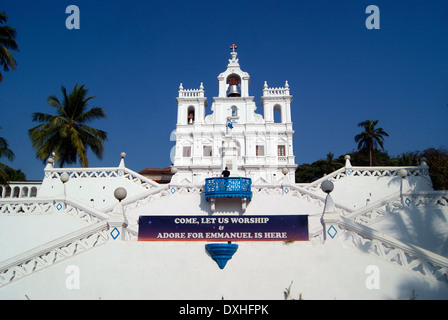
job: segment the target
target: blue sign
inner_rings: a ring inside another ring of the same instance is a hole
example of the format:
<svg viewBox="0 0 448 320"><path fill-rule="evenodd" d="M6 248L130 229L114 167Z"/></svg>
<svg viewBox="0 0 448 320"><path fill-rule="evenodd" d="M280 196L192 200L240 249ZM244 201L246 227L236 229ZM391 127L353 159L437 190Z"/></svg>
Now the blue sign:
<svg viewBox="0 0 448 320"><path fill-rule="evenodd" d="M272 215L270 216L158 216L140 216L139 221L139 233L138 237L139 241L304 241L308 240L308 215Z"/></svg>

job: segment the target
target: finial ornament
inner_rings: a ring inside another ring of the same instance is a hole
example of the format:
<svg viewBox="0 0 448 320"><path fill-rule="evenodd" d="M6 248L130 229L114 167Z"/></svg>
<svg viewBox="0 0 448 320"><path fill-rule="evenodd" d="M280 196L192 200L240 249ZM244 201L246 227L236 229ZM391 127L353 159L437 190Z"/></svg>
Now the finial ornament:
<svg viewBox="0 0 448 320"><path fill-rule="evenodd" d="M237 49L237 45L233 44L230 46L230 49L232 49L232 52L235 52L235 49Z"/></svg>

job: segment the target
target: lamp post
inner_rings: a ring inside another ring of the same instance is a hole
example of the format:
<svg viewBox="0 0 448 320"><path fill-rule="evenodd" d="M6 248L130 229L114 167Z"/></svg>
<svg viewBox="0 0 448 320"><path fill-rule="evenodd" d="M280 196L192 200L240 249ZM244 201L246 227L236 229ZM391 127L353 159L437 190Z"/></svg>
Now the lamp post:
<svg viewBox="0 0 448 320"><path fill-rule="evenodd" d="M402 206L404 207L403 194L403 187L404 179L406 178L407 174L407 170L403 168L399 170L397 174L401 178L400 185L400 197Z"/></svg>
<svg viewBox="0 0 448 320"><path fill-rule="evenodd" d="M334 188L334 184L331 181L327 180L321 184L321 190L327 194L325 201L324 209L322 214L321 223L323 227L323 233L324 243L328 240L332 240L337 238L339 232L339 228L338 224L340 219L333 201L330 195Z"/></svg>
<svg viewBox="0 0 448 320"><path fill-rule="evenodd" d="M66 184L69 180L69 175L65 172L60 175L60 179L63 184L64 196L65 203L64 206L68 205L66 203Z"/></svg>
<svg viewBox="0 0 448 320"><path fill-rule="evenodd" d="M121 235L120 239L125 241L125 233L124 231L128 224L121 201L126 198L127 194L126 189L120 187L114 190L114 194L115 198L119 201L114 208L109 218L108 222L111 236L115 240Z"/></svg>

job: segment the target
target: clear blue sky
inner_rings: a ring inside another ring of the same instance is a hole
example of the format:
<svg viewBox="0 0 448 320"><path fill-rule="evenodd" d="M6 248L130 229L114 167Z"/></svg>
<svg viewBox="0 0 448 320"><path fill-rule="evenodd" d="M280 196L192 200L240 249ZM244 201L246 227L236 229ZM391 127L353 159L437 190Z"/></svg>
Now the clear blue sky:
<svg viewBox="0 0 448 320"><path fill-rule="evenodd" d="M448 127L448 0L379 0L211 1L74 1L56 0L34 1L2 1L0 9L9 15L8 25L17 28L20 52L14 54L18 64L17 71L4 73L4 80L0 86L0 136L7 139L16 157L11 166L24 172L30 180L43 179L43 163L35 157L27 131L36 124L31 121L32 112L54 112L45 102L50 94L60 95L61 84L71 90L76 83L84 84L94 97L91 106L101 106L109 118L95 122L90 125L108 132L109 138L105 145L105 156L101 161L89 154L90 166L113 167L119 164L121 151L127 152L126 166L136 171L149 167L166 167L171 164L169 154L174 142L170 140L170 132L175 129L177 113L176 97L180 82L186 88L198 88L203 81L210 109L212 98L218 94L217 75L226 69L231 43L237 43L241 68L252 76L249 92L256 100L258 113L262 113L260 102L264 80L271 86L283 86L288 79L293 97L292 110L296 164L310 163L333 151L336 157L357 148L353 137L361 131L356 125L365 119L379 120L379 125L391 135L385 141L386 150L392 155L434 147L447 147ZM380 7L380 30L369 30L365 27L366 7L372 4ZM80 30L68 30L65 25L67 5L76 4L80 10Z"/></svg>

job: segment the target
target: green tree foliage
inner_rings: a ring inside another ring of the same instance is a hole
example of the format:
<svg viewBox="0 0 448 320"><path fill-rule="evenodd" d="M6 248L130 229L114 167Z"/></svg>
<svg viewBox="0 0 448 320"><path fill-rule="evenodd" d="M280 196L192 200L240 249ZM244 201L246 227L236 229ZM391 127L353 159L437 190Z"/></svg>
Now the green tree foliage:
<svg viewBox="0 0 448 320"><path fill-rule="evenodd" d="M6 139L2 137L0 137L0 159L3 158L7 158L9 161L13 161L15 156L13 152L9 147L9 145ZM9 176L10 170L14 170L2 162L0 162L0 184L4 184L9 181L11 180Z"/></svg>
<svg viewBox="0 0 448 320"><path fill-rule="evenodd" d="M426 158L426 162L429 167L429 173L435 190L448 190L448 151L443 148L436 149L430 148L423 151L417 151L404 153L395 157L391 157L387 152L376 150L373 153L377 166L415 166L419 165L422 158ZM329 160L329 155L327 155L326 160L318 160L310 164L303 164L298 166L296 172L296 183L310 183L326 175L337 170L345 165L345 155L341 155L336 159ZM370 161L370 156L368 150L361 150L349 152L351 159L350 161L353 166L367 166Z"/></svg>
<svg viewBox="0 0 448 320"><path fill-rule="evenodd" d="M0 12L0 64L3 68L3 71L16 70L17 63L12 54L10 50L19 51L19 47L15 40L17 33L16 29L6 25L8 18L7 14L4 12ZM4 79L0 72L0 82Z"/></svg>
<svg viewBox="0 0 448 320"><path fill-rule="evenodd" d="M424 151L420 154L420 156L426 158L426 162L429 167L429 174L431 178L435 190L448 190L448 151L443 148L437 149L431 148Z"/></svg>
<svg viewBox="0 0 448 320"><path fill-rule="evenodd" d="M377 123L378 125L378 120L366 120L358 124L358 127L361 127L365 130L359 134L355 136L355 142L358 143L358 150L367 150L369 154L369 165L372 166L373 164L373 157L374 151L378 150L378 145L384 151L384 137L389 136L382 128L376 128Z"/></svg>
<svg viewBox="0 0 448 320"><path fill-rule="evenodd" d="M87 152L90 148L98 158L102 159L104 151L103 144L107 139L107 132L85 125L93 120L107 118L102 108L98 107L94 107L87 111L88 101L95 97L91 96L87 97L87 91L82 84L81 86L75 85L73 90L69 95L64 87L60 88L64 98L60 101L54 94L48 97L48 105L56 110L56 115L52 115L38 112L33 113L32 121L42 123L28 131L38 158L45 161L54 151L56 155L55 159L62 167L66 164L70 164L75 163L78 158L82 167L88 167Z"/></svg>
<svg viewBox="0 0 448 320"><path fill-rule="evenodd" d="M7 176L6 180L7 182L16 181L26 181L26 175L19 169L14 169L9 167L4 170ZM5 181L4 185L6 183Z"/></svg>
<svg viewBox="0 0 448 320"><path fill-rule="evenodd" d="M318 179L325 175L337 170L345 165L345 160L343 155L334 160L334 154L330 152L327 155L325 160L321 159L316 161L311 164L303 164L297 167L296 172L296 183L308 183Z"/></svg>

